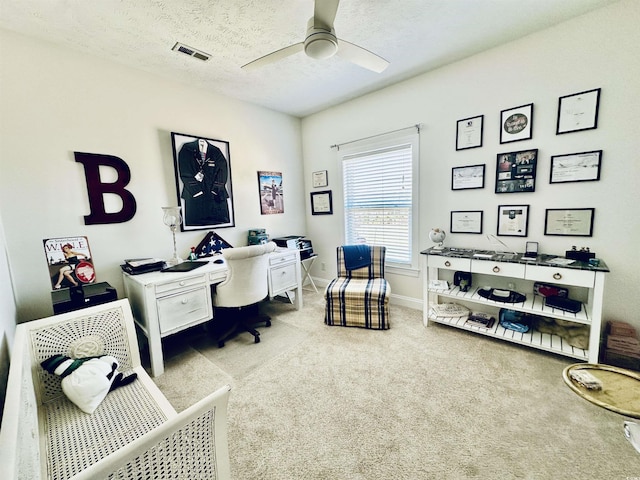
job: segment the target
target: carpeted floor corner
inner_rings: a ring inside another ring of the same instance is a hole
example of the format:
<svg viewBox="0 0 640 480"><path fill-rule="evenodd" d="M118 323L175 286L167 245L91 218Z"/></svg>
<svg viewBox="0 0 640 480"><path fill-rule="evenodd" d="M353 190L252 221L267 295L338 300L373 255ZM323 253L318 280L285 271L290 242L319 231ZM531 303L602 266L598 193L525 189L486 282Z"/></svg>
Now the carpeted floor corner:
<svg viewBox="0 0 640 480"><path fill-rule="evenodd" d="M166 373L154 380L177 410L182 410L226 383L232 386L229 408L229 444L233 478L240 480L268 479L341 480L398 479L622 479L640 475L640 457L622 435L623 416L593 405L573 393L562 381L562 371L572 360L438 325L423 328L421 311L391 305L391 330L383 331L324 326L322 294L305 293L303 310L298 311L285 302L274 301L263 304L263 311L272 316L272 328L261 328L261 342L256 345L247 333L230 341L220 350L202 326L165 339Z"/></svg>

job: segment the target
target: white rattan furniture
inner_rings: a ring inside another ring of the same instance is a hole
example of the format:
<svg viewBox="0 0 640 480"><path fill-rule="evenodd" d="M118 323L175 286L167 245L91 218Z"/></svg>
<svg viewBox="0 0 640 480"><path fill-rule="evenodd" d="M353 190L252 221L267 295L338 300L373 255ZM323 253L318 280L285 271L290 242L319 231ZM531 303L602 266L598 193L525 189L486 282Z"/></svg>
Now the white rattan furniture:
<svg viewBox="0 0 640 480"><path fill-rule="evenodd" d="M129 304L126 299L18 325L12 353L0 442L0 463L4 479L154 479L177 478L202 479L230 479L227 434L227 406L230 388L226 385L178 415L141 366L134 323ZM74 357L109 354L117 358L124 375L136 372L139 378L132 383L110 393L92 415L84 413L63 395L59 376L47 373L39 364L56 353Z"/></svg>

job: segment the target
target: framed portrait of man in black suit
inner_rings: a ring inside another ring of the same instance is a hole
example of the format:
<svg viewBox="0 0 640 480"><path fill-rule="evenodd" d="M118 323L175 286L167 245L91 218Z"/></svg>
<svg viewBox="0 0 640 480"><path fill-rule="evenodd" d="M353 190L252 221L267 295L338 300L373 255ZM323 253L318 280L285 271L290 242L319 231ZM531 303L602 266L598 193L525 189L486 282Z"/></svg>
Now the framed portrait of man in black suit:
<svg viewBox="0 0 640 480"><path fill-rule="evenodd" d="M182 211L183 220L181 226L182 231L230 227L234 226L234 215L229 142L197 136L171 132L173 150L177 199Z"/></svg>

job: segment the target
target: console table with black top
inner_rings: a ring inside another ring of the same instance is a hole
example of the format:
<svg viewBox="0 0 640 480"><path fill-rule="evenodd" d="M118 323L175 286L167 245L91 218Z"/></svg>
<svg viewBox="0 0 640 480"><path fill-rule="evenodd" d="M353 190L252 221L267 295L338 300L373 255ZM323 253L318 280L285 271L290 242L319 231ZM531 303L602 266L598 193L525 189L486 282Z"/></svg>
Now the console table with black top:
<svg viewBox="0 0 640 480"><path fill-rule="evenodd" d="M215 263L211 261L202 266L188 272L152 272L133 276L123 271L125 294L131 305L135 321L148 340L152 377L164 374L162 338L211 320L214 315L212 301L212 286L222 282L227 278L229 269L226 263ZM264 279L268 284L269 298L294 290L296 291L294 303L296 309L302 309L302 288L299 250L282 248L270 253L268 278Z"/></svg>
<svg viewBox="0 0 640 480"><path fill-rule="evenodd" d="M522 260L523 254L499 253L482 250L459 248L432 248L422 251L423 289L423 322L426 327L431 321L448 325L496 338L598 364L599 356L605 274L610 271L602 259L597 266L578 261L565 265L554 264L553 260L560 256L539 255L536 261ZM429 305L440 301L459 303L472 310L481 310L498 318L499 309L504 308L548 318L558 319L589 326L589 349L581 349L570 345L558 335L540 333L532 329L524 334L503 328L497 321L491 329L466 324L467 317L430 317ZM569 290L569 298L582 301L582 309L575 314L545 305L544 297L533 294L533 286L536 282L561 286ZM484 286L517 291L526 295L525 302L512 304L486 299L478 294L478 290ZM472 272L472 287L465 293L452 282L455 271ZM431 280L447 280L450 288L442 288Z"/></svg>
<svg viewBox="0 0 640 480"><path fill-rule="evenodd" d="M100 282L91 284L81 285L52 291L51 296L54 314L59 314L73 311L92 306L106 303L117 300L117 293L116 289L106 282Z"/></svg>

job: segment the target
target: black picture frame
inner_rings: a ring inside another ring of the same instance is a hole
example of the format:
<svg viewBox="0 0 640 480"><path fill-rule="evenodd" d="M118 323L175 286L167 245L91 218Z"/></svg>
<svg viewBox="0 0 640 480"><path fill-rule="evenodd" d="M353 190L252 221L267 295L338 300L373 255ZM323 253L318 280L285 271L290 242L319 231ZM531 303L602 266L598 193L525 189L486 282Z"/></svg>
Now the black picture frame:
<svg viewBox="0 0 640 480"><path fill-rule="evenodd" d="M201 136L171 132L171 137L174 161L175 182L178 204L181 208L182 217L181 230L185 231L232 227L235 226L235 221L231 174L230 144L226 141L208 138ZM201 156L201 147L205 157Z"/></svg>
<svg viewBox="0 0 640 480"><path fill-rule="evenodd" d="M534 192L537 166L538 149L529 149L520 151L503 153L497 154L495 194L511 193Z"/></svg>
<svg viewBox="0 0 640 480"><path fill-rule="evenodd" d="M478 115L478 116L461 119L456 122L456 151L482 147L483 143L483 133L484 115Z"/></svg>
<svg viewBox="0 0 640 480"><path fill-rule="evenodd" d="M485 185L485 172L486 164L479 164L470 166L454 167L452 168L451 181L451 190L482 189Z"/></svg>
<svg viewBox="0 0 640 480"><path fill-rule="evenodd" d="M595 208L567 208L563 209L546 209L545 214L544 236L574 236L589 237L593 236L593 232L595 212Z"/></svg>
<svg viewBox="0 0 640 480"><path fill-rule="evenodd" d="M594 151L584 152L551 156L550 175L549 183L564 183L594 181L600 180L601 165L602 157L602 150L596 150Z"/></svg>
<svg viewBox="0 0 640 480"><path fill-rule="evenodd" d="M593 89L559 97L558 106L556 135L588 130L597 128L598 124L598 115L601 92L601 88Z"/></svg>
<svg viewBox="0 0 640 480"><path fill-rule="evenodd" d="M528 233L529 210L531 206L527 205L498 205L497 236L506 236L527 237Z"/></svg>
<svg viewBox="0 0 640 480"><path fill-rule="evenodd" d="M479 234L483 233L483 210L473 210L471 211L450 211L450 233L458 233Z"/></svg>
<svg viewBox="0 0 640 480"><path fill-rule="evenodd" d="M310 192L311 207L312 215L329 215L333 214L332 197L332 190L325 190L327 191Z"/></svg>
<svg viewBox="0 0 640 480"><path fill-rule="evenodd" d="M532 103L500 111L500 144L526 140L531 139L533 131L533 108L534 104Z"/></svg>

